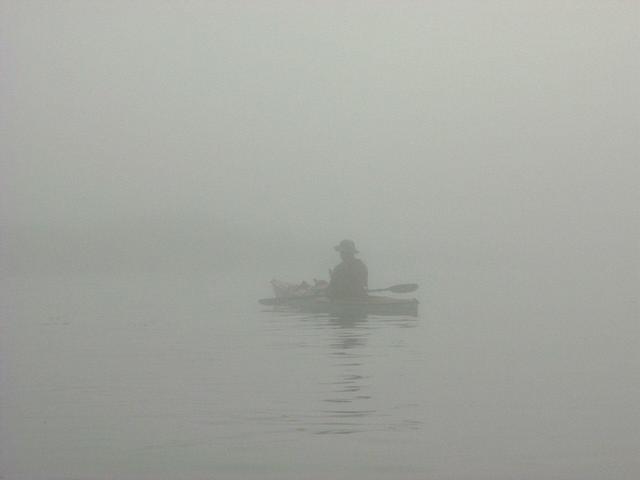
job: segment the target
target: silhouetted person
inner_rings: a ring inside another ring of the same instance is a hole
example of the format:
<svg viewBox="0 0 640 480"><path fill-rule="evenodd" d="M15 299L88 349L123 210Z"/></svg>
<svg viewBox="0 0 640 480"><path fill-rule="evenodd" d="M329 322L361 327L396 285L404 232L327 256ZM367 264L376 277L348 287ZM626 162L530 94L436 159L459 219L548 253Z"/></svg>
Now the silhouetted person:
<svg viewBox="0 0 640 480"><path fill-rule="evenodd" d="M342 262L333 269L330 273L330 282L327 291L327 296L331 298L358 298L367 296L368 282L368 270L365 264L359 259L354 257L358 252L353 241L344 239L334 249L339 252Z"/></svg>

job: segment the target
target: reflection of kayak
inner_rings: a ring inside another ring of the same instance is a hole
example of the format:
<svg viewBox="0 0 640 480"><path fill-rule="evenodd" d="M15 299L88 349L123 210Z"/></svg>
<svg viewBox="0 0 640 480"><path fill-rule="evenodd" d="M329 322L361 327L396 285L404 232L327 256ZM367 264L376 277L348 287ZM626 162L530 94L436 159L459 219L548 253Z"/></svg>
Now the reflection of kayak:
<svg viewBox="0 0 640 480"><path fill-rule="evenodd" d="M397 315L413 316L417 316L418 306L418 301L415 299L409 299L395 298L380 296L368 296L368 297L353 299L330 299L326 297L313 297L289 298L279 304L281 305L302 311L315 313L348 314Z"/></svg>

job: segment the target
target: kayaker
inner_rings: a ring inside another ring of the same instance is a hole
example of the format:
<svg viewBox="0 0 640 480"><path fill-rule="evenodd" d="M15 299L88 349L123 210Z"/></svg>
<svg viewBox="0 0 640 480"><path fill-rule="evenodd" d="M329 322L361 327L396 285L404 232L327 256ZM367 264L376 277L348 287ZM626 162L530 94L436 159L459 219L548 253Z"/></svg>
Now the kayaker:
<svg viewBox="0 0 640 480"><path fill-rule="evenodd" d="M339 242L341 243L333 248L339 252L342 262L330 271L330 281L327 290L327 296L331 298L359 298L367 296L368 282L368 270L363 261L355 257L358 252L353 241L346 239Z"/></svg>

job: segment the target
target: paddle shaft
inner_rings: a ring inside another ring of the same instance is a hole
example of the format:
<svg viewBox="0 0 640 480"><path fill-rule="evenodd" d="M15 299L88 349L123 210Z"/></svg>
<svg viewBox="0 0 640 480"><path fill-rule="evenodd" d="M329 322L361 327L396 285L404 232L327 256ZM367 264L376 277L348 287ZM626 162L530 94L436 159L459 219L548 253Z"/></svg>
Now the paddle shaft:
<svg viewBox="0 0 640 480"><path fill-rule="evenodd" d="M369 289L368 292L378 292L389 291L395 293L407 293L412 292L418 289L418 284L400 284L389 287L381 289Z"/></svg>

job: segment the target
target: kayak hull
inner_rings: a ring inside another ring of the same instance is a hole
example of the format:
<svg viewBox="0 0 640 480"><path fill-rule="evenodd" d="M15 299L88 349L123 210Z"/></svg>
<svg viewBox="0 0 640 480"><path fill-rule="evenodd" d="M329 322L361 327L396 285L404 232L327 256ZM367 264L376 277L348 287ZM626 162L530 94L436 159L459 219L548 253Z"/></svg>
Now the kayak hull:
<svg viewBox="0 0 640 480"><path fill-rule="evenodd" d="M415 299L402 299L379 296L370 296L359 299L330 299L325 297L289 299L283 306L301 311L313 313L321 313L343 315L364 315L362 314L381 315L417 316L418 310L418 301Z"/></svg>

